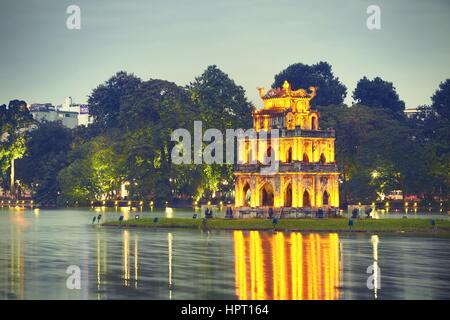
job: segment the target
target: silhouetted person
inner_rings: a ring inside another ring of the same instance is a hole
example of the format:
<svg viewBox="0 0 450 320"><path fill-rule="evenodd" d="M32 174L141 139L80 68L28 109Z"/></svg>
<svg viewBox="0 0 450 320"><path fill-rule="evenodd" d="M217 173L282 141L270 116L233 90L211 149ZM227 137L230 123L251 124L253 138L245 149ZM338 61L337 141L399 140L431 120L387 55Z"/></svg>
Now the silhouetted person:
<svg viewBox="0 0 450 320"><path fill-rule="evenodd" d="M231 207L228 206L226 212L226 218L230 218L229 219L233 217L233 213Z"/></svg>
<svg viewBox="0 0 450 320"><path fill-rule="evenodd" d="M319 208L317 212L318 219L319 218L323 218L323 215L324 213L322 208Z"/></svg>
<svg viewBox="0 0 450 320"><path fill-rule="evenodd" d="M352 218L358 218L358 209L356 208L355 207L352 211Z"/></svg>
<svg viewBox="0 0 450 320"><path fill-rule="evenodd" d="M371 218L371 215L370 215L372 211L372 208L369 208L365 210L365 215L366 213L367 218Z"/></svg>
<svg viewBox="0 0 450 320"><path fill-rule="evenodd" d="M92 223L93 224L94 224L96 220L96 216L93 216Z"/></svg>
<svg viewBox="0 0 450 320"><path fill-rule="evenodd" d="M269 218L272 218L273 216L273 208L271 207L270 206L268 210Z"/></svg>
<svg viewBox="0 0 450 320"><path fill-rule="evenodd" d="M100 213L97 217L97 223L100 223L101 218L102 220L102 216Z"/></svg>

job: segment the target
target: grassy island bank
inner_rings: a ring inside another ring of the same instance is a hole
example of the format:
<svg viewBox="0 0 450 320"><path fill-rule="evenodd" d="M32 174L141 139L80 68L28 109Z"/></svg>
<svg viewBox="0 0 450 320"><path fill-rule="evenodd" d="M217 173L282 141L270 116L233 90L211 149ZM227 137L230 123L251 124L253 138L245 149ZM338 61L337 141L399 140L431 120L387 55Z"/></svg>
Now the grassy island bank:
<svg viewBox="0 0 450 320"><path fill-rule="evenodd" d="M161 218L155 223L150 217L136 220L128 220L121 223L117 221L104 223L105 226L128 227L157 228L206 228L212 230L268 230L291 231L318 231L341 232L350 232L349 221L344 218L322 219L280 219L276 225L273 225L271 220L265 219L244 219L236 220L214 219L208 219L206 226L202 225L202 219L174 218ZM408 218L406 219L367 219L353 220L352 232L399 232L450 235L450 221L442 220L435 220L434 230L430 219L420 219Z"/></svg>

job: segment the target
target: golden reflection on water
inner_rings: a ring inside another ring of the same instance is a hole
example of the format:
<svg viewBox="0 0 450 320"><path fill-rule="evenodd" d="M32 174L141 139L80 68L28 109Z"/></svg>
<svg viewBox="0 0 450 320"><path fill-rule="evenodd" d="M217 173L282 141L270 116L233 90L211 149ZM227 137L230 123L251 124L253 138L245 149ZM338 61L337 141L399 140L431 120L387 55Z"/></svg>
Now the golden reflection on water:
<svg viewBox="0 0 450 320"><path fill-rule="evenodd" d="M288 234L279 232L275 234L263 233L256 231L245 232L241 231L233 231L235 262L236 295L238 299L249 299L256 300L260 299L295 300L331 300L339 298L340 269L339 238L336 233L326 235L314 234L303 235L295 232Z"/></svg>
<svg viewBox="0 0 450 320"><path fill-rule="evenodd" d="M124 286L129 287L131 280L131 273L132 267L130 263L130 260L134 262L134 285L136 289L138 286L138 269L139 265L138 261L139 251L139 242L138 235L134 235L134 250L132 256L130 256L130 237L129 230L123 230L123 264L122 262L123 270L123 276ZM133 257L133 260L130 258Z"/></svg>

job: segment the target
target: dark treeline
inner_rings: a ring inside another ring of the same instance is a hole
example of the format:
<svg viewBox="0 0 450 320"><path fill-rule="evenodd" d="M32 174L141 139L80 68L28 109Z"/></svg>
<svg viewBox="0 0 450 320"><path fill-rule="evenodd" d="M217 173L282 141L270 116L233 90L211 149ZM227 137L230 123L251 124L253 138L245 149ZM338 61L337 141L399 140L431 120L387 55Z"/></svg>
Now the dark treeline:
<svg viewBox="0 0 450 320"><path fill-rule="evenodd" d="M170 138L172 131L179 128L193 129L194 119L203 121L203 130L214 127L224 133L227 128L251 128L253 106L246 98L245 91L216 66L210 66L187 86L182 87L166 80L152 79L146 81L125 72L119 72L93 90L88 99L93 125L70 130L57 123L38 123L33 120L24 101L16 100L0 107L0 148L1 186L15 195L20 186L31 190L35 201L43 205L86 203L103 195L115 198L123 183L127 184L130 199L155 201L157 205L178 199L186 201L208 199L216 196L223 200L230 200L234 187L232 165L175 165L171 163L170 153L174 144ZM405 105L397 93L393 84L380 78L369 79L362 77L352 95L354 104L350 106L343 105L348 90L333 73L329 63L321 62L314 65L294 64L277 74L272 87L278 87L287 79L294 89L318 86L318 94L311 104L321 112L321 127L336 129L336 160L341 172L341 203L374 202L380 193L386 194L393 190L402 190L404 195L415 194L428 201L448 200L450 175L450 79L444 80L431 97L432 105L419 107L420 112L409 118L404 113Z"/></svg>

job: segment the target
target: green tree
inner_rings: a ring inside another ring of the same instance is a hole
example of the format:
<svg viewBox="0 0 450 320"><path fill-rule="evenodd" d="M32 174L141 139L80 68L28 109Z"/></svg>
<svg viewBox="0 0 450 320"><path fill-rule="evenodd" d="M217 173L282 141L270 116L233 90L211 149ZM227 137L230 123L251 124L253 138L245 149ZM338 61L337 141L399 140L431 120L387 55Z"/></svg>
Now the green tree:
<svg viewBox="0 0 450 320"><path fill-rule="evenodd" d="M431 201L433 198L448 199L450 192L450 123L449 115L450 105L450 78L441 83L436 91L431 98L432 102L431 106L423 106L419 107L419 111L411 120L411 125L416 131L416 138L421 144L427 156L426 163L429 173L429 177L428 184L431 184L431 191L428 192L428 197Z"/></svg>
<svg viewBox="0 0 450 320"><path fill-rule="evenodd" d="M432 102L431 108L440 116L450 121L450 79L446 79L444 82L440 83L439 87L436 91L431 98Z"/></svg>
<svg viewBox="0 0 450 320"><path fill-rule="evenodd" d="M372 81L364 77L359 80L352 96L354 100L357 104L365 105L371 107L383 108L389 110L398 117L402 118L405 107L405 103L400 98L396 91L396 89L391 82L385 81L379 77L375 77Z"/></svg>
<svg viewBox="0 0 450 320"><path fill-rule="evenodd" d="M216 66L210 66L188 86L192 100L198 112L196 118L198 120L202 120L204 130L211 128L219 129L224 135L227 129L236 129L241 128L246 129L252 127L252 114L254 107L246 98L244 89L238 85L225 73ZM225 164L220 164L206 165L199 165L201 181L200 185L197 189L195 197L198 198L202 197L209 198L215 196L217 192L228 193L233 184L233 166Z"/></svg>
<svg viewBox="0 0 450 320"><path fill-rule="evenodd" d="M343 203L349 203L374 201L380 193L386 194L393 190L400 189L406 194L410 193L421 194L429 187L428 179L427 154L421 142L417 138L417 132L408 126L404 121L394 118L388 110L359 105L355 105L351 107L339 106L320 107L322 127L334 127L336 132L336 160L339 166L343 183L341 190Z"/></svg>
<svg viewBox="0 0 450 320"><path fill-rule="evenodd" d="M102 130L112 127L118 127L118 115L119 115L121 99L126 96L131 94L139 88L141 81L138 77L123 71L118 72L108 80L94 89L88 99L89 107L89 112L93 117L94 121L94 125L98 127Z"/></svg>
<svg viewBox="0 0 450 320"><path fill-rule="evenodd" d="M191 95L192 100L198 109L200 118L204 123L204 127L215 128L223 131L227 128L249 128L252 124L252 112L254 109L253 105L247 100L243 87L237 84L225 73L216 66L212 65L207 67L203 74L195 78L195 80L189 84L188 89Z"/></svg>
<svg viewBox="0 0 450 320"><path fill-rule="evenodd" d="M3 175L9 170L10 193L14 196L15 194L15 160L22 158L26 151L25 140L25 135L26 131L34 121L28 109L25 101L19 100L13 100L9 102L8 106L4 105L0 105L0 165Z"/></svg>
<svg viewBox="0 0 450 320"><path fill-rule="evenodd" d="M170 153L175 143L171 139L171 133L178 128L184 128L193 132L193 123L196 113L187 90L167 81L153 79L142 83L139 89L133 94L123 99L120 109L120 114L119 118L123 127L126 131L123 149L125 150L127 167L127 178L130 183L131 197L152 199L160 203L170 200L177 180L171 162Z"/></svg>
<svg viewBox="0 0 450 320"><path fill-rule="evenodd" d="M57 182L57 177L60 170L67 166L68 162L67 155L70 150L73 136L71 130L65 127L59 122L42 122L35 129L28 132L26 146L27 151L24 157L17 162L18 174L18 178L32 189L34 198L37 203L45 205L55 205L60 189Z"/></svg>
<svg viewBox="0 0 450 320"><path fill-rule="evenodd" d="M98 198L105 194L109 198L113 198L124 181L125 171L125 158L122 147L119 131L111 131L106 134L97 136L88 142L80 145L69 154L70 164L59 173L58 180L62 193L59 203L74 202L85 203L89 200Z"/></svg>
<svg viewBox="0 0 450 320"><path fill-rule="evenodd" d="M338 105L343 103L347 93L347 89L345 85L341 83L338 77L335 77L332 71L332 67L329 63L321 61L321 62L312 65L308 65L300 63L292 64L276 75L272 88L282 87L283 82L286 80L290 83L292 89L296 90L302 88L306 89L312 86L318 87L318 94L311 102L311 106L317 106Z"/></svg>

